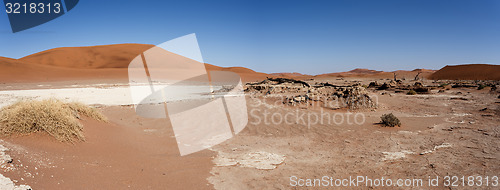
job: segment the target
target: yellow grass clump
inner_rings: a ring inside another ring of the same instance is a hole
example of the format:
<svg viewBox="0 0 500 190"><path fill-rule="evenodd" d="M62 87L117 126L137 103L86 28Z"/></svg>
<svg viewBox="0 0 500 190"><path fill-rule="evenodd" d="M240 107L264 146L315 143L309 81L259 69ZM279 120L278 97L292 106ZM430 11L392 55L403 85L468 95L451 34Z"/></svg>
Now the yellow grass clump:
<svg viewBox="0 0 500 190"><path fill-rule="evenodd" d="M99 121L107 121L107 118L95 108L90 107L81 103L73 102L67 103L59 100L51 99L38 101L34 100L22 101L15 103L0 110L0 134L5 135L11 135L15 134L24 135L41 131L47 133L60 141L74 142L76 140L84 141L83 126L79 123L80 115L81 114Z"/></svg>

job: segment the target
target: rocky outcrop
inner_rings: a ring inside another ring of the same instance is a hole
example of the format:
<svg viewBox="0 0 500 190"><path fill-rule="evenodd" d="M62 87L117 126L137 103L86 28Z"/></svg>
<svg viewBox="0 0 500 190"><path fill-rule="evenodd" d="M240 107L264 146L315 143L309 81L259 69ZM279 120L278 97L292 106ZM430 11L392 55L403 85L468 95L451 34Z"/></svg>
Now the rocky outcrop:
<svg viewBox="0 0 500 190"><path fill-rule="evenodd" d="M306 82L297 80L280 78L278 79L267 79L261 82L255 83L247 83L245 92L263 95L280 96L283 98L283 103L293 106L308 105L315 105L332 109L347 108L352 110L370 108L375 108L376 104L370 97L365 88L359 85L339 86L328 83L322 83L310 84Z"/></svg>

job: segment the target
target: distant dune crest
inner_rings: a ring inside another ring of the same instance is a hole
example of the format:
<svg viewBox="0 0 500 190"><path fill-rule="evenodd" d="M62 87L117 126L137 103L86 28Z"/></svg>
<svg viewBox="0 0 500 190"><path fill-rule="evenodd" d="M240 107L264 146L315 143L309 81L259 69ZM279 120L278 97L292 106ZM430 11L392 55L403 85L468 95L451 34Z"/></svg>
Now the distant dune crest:
<svg viewBox="0 0 500 190"><path fill-rule="evenodd" d="M0 57L0 79L3 81L41 81L58 80L81 79L90 78L94 79L119 78L127 79L126 69L133 58L150 48L154 47L154 45L142 44L115 44L113 45L108 45L81 47L64 47L51 49L37 53L18 59L13 59L4 57ZM359 68L344 72L328 73L314 76L295 72L285 73L287 72L267 74L259 72L243 67L221 67L209 64L205 64L206 69L210 71L230 71L239 74L244 81L252 81L265 79L267 77L277 77L303 79L311 78L334 77L366 77L393 78L395 73L397 79L412 79L417 75L422 78L433 79L500 80L500 66L496 65L477 64L471 65L447 66L436 72L434 70L422 69L417 69L410 71L397 70L399 71L388 72Z"/></svg>
<svg viewBox="0 0 500 190"><path fill-rule="evenodd" d="M469 64L465 65L447 66L437 71L430 76L430 79L437 80L447 80L445 79L452 80L500 80L500 65L476 64Z"/></svg>

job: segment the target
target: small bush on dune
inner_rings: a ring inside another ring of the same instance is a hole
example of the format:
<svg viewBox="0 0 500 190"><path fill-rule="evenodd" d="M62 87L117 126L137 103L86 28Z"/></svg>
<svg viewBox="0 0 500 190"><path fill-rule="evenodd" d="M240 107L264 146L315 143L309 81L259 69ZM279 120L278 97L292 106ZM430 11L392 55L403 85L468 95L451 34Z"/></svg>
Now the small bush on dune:
<svg viewBox="0 0 500 190"><path fill-rule="evenodd" d="M417 93L417 92L413 90L409 90L411 91L408 91L407 95L416 95Z"/></svg>
<svg viewBox="0 0 500 190"><path fill-rule="evenodd" d="M401 123L399 119L391 113L389 114L383 114L381 117L381 123L385 126L391 127L395 127L396 125L400 127L401 125Z"/></svg>
<svg viewBox="0 0 500 190"><path fill-rule="evenodd" d="M67 141L72 142L76 140L84 141L83 127L78 120L81 114L99 121L107 121L106 117L103 115L95 108L90 107L83 104L74 102L68 103L53 99L38 101L33 100L25 101L21 101L9 106L5 107L0 110L0 134L5 135L10 135L17 134L24 135L36 132L45 132L60 141Z"/></svg>

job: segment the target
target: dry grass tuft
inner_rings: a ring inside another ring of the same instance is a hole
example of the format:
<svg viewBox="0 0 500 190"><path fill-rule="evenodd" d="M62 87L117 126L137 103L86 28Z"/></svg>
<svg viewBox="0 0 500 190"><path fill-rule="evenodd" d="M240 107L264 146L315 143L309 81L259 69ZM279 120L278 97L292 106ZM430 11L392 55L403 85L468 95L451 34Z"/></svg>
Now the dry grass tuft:
<svg viewBox="0 0 500 190"><path fill-rule="evenodd" d="M95 108L90 107L83 104L74 102L68 103L53 99L49 99L47 100L37 101L33 100L25 101L21 101L9 106L5 107L0 110L0 134L5 135L12 135L14 134L25 135L36 132L45 132L57 139L58 141L74 142L75 140L84 141L83 126L79 123L80 115L81 114L99 121L107 121L107 118Z"/></svg>

